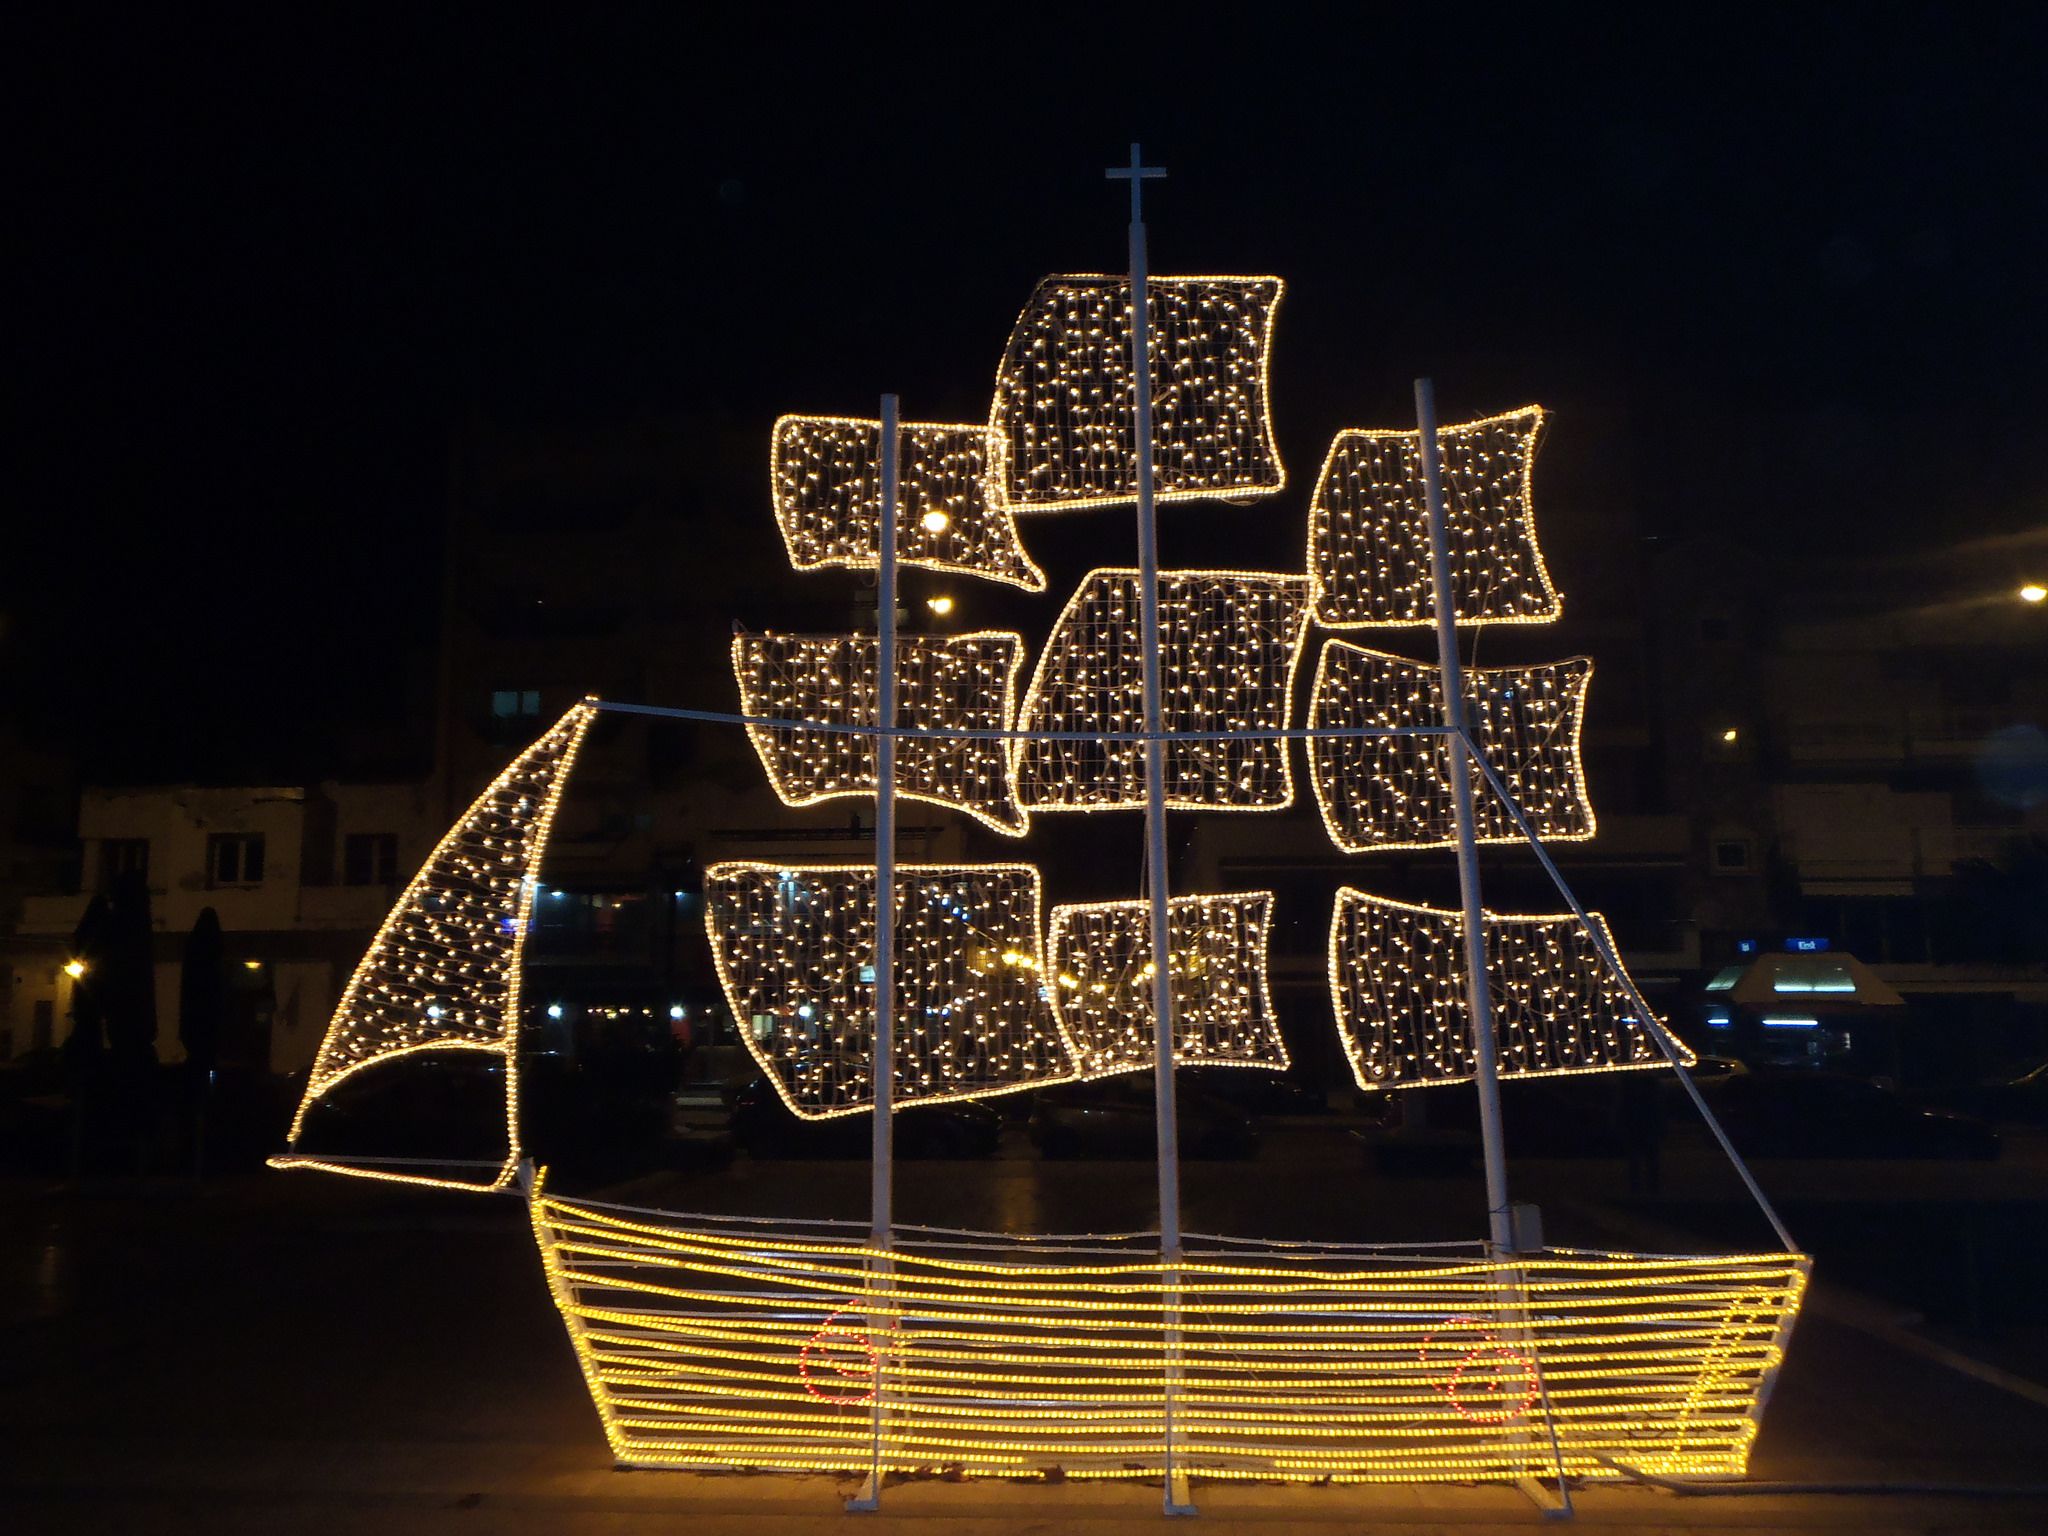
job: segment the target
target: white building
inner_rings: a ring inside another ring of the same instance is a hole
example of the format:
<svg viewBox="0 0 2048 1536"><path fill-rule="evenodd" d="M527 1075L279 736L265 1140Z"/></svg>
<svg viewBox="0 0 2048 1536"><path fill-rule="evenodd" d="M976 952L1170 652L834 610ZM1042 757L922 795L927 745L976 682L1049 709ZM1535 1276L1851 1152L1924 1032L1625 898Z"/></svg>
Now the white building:
<svg viewBox="0 0 2048 1536"><path fill-rule="evenodd" d="M401 885L423 861L441 830L426 786L329 784L311 787L85 789L77 828L83 855L77 891L24 897L16 932L6 943L7 1012L0 1024L0 1058L60 1043L68 1032L73 988L71 940L89 901L131 870L147 878L154 934L159 1060L179 1061L178 1002L183 941L202 911L211 906L221 923L231 974L231 1026L249 1063L284 1072L309 1066L339 993Z"/></svg>

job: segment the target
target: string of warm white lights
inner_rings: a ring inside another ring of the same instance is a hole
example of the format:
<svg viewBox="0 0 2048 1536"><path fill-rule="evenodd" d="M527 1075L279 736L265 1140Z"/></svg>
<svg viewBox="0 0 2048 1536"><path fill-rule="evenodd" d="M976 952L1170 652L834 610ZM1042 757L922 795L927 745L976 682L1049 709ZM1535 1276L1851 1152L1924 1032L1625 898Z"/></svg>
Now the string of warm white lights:
<svg viewBox="0 0 2048 1536"><path fill-rule="evenodd" d="M1739 1476L1807 1278L1799 1255L1670 1258L1550 1251L1501 1264L1473 1254L1238 1242L1227 1252L1191 1252L1169 1273L1157 1253L1088 1239L1048 1252L1028 1238L903 1230L887 1256L826 1229L625 1211L541 1195L531 1206L538 1246L618 1462L638 1466L853 1471L870 1467L876 1389L883 1395L882 1464L887 1471L1118 1478L1160 1475L1170 1368L1176 1460L1205 1477L1301 1482L1510 1481L1532 1476L1616 1477L1613 1460L1659 1475ZM1168 1290L1179 1333L1168 1356Z"/></svg>
<svg viewBox="0 0 2048 1536"><path fill-rule="evenodd" d="M1579 747L1591 660L1577 658L1534 667L1470 668L1463 673L1473 744L1499 774L1536 833L1549 841L1582 841L1593 837L1596 823L1586 788ZM1312 785L1328 834L1343 852L1450 847L1456 838L1446 752L1439 739L1420 737L1311 738L1309 745ZM1439 668L1333 640L1325 646L1315 674L1308 722L1312 728L1394 727L1437 724L1445 718ZM1523 840L1506 809L1480 783L1472 799L1479 842L1517 843Z"/></svg>
<svg viewBox="0 0 2048 1536"><path fill-rule="evenodd" d="M1272 1009L1267 964L1272 898L1270 891L1177 897L1169 900L1169 975L1173 996L1175 1064L1251 1066L1284 1071L1290 1060ZM1054 906L1049 939L1055 972L1054 999L1082 1076L1097 1076L1150 1067L1156 1061L1149 904L1142 900Z"/></svg>
<svg viewBox="0 0 2048 1536"><path fill-rule="evenodd" d="M1038 870L1023 864L899 865L895 901L895 1104L899 1109L947 1099L987 1097L1073 1076L1042 973L1040 885ZM861 1112L873 1101L875 871L869 866L794 866L739 862L714 865L706 873L706 927L728 1004L750 1051L794 1112L806 1119Z"/></svg>
<svg viewBox="0 0 2048 1536"><path fill-rule="evenodd" d="M1008 500L1003 456L1008 443L983 424L903 423L899 443L898 560L904 564L986 578L1036 592L1045 590L1047 580L1022 547ZM772 436L771 482L774 511L793 567L800 570L836 567L869 570L878 568L881 491L879 420L790 415L777 420Z"/></svg>
<svg viewBox="0 0 2048 1536"><path fill-rule="evenodd" d="M1292 771L1283 741L1259 733L1286 729L1295 670L1308 621L1307 579L1279 573L1227 571L1161 572L1159 594L1163 727L1169 732L1245 732L1220 739L1166 743L1166 804L1170 809L1280 810L1294 803ZM1143 664L1136 571L1100 568L1085 576L1065 606L1038 661L1017 720L1025 732L1138 732L1143 730ZM1146 803L1142 745L1133 741L1024 739L1015 742L1013 779L1022 805L1051 812L1138 809Z"/></svg>
<svg viewBox="0 0 2048 1536"><path fill-rule="evenodd" d="M1129 280L1122 276L1060 275L1041 280L1012 330L997 375L990 427L1007 448L1008 497L1019 512L1071 510L1131 501L1138 485L1133 433L1135 390ZM1148 331L1153 387L1153 455L1157 500L1265 495L1283 488L1284 474L1273 434L1268 400L1273 319L1284 285L1275 277L1191 276L1148 278Z"/></svg>
<svg viewBox="0 0 2048 1536"><path fill-rule="evenodd" d="M1344 886L1337 894L1329 940L1329 987L1339 1031L1356 1080L1363 1089L1384 1089L1467 1081L1475 1074L1460 912L1398 902ZM1593 935L1573 914L1487 914L1484 941L1499 1074L1502 1079L1662 1067L1667 1061L1651 1031L1660 1028L1631 979L1607 964ZM1604 916L1590 912L1610 953L1616 953ZM1680 1060L1690 1066L1697 1058L1667 1033Z"/></svg>
<svg viewBox="0 0 2048 1536"><path fill-rule="evenodd" d="M504 1059L508 1155L489 1188L505 1186L519 1158L517 1069L522 956L535 883L564 783L596 710L587 700L576 705L493 781L435 848L386 918L344 990L315 1059L288 1136L295 1153L310 1109L344 1080L381 1063L429 1051L484 1051ZM274 1159L279 1166L314 1166L371 1177L472 1188L474 1183L367 1163L349 1164L315 1154Z"/></svg>
<svg viewBox="0 0 2048 1536"><path fill-rule="evenodd" d="M736 635L731 658L747 717L869 727L866 735L749 723L748 732L778 798L794 808L851 796L872 797L877 787L876 727L879 723L879 639L871 635ZM1006 731L1014 714L1023 641L1018 634L987 631L953 635L904 635L897 640L898 727L911 730ZM951 734L899 737L896 750L896 793L903 797L961 810L1002 834L1021 837L1029 824L1012 791L1009 747L1003 739Z"/></svg>
<svg viewBox="0 0 2048 1536"><path fill-rule="evenodd" d="M1430 538L1423 486L1419 431L1346 430L1336 435L1319 477L1310 507L1308 559L1317 623L1340 629L1434 624ZM1457 624L1544 623L1557 619L1562 607L1536 542L1532 508L1532 469L1545 418L1539 406L1438 429L1453 605Z"/></svg>

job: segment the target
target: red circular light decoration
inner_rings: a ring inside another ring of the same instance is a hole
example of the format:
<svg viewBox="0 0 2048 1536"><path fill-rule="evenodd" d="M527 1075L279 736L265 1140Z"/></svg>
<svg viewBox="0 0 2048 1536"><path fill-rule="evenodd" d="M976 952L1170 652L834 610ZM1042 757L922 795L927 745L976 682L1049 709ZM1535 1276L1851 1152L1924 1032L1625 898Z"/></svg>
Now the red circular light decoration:
<svg viewBox="0 0 2048 1536"><path fill-rule="evenodd" d="M829 1315L822 1326L803 1344L799 1358L799 1372L807 1391L822 1401L836 1405L857 1406L873 1401L879 1361L876 1349L865 1330L835 1324L835 1319L850 1315L844 1308ZM827 1378L823 1387L813 1374L813 1353L815 1349L819 1376L828 1371L849 1384L861 1384L861 1391L830 1392L831 1379Z"/></svg>
<svg viewBox="0 0 2048 1536"><path fill-rule="evenodd" d="M1537 1396L1538 1384L1533 1360L1525 1352L1504 1346L1492 1345L1473 1349L1455 1368L1444 1390L1458 1413L1470 1422L1485 1424L1504 1423L1524 1415ZM1483 1371L1475 1373L1471 1385L1476 1388L1489 1379L1497 1401L1504 1405L1509 1403L1517 1388L1510 1384L1519 1376L1520 1400L1497 1411L1477 1411L1467 1406L1463 1396L1468 1371L1483 1358L1490 1364L1490 1379Z"/></svg>

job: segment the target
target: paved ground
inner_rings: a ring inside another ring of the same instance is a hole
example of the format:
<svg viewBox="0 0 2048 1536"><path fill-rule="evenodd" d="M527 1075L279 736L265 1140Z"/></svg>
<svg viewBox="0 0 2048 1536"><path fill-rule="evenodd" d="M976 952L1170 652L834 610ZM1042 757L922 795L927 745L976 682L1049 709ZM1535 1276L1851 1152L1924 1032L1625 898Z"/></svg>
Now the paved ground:
<svg viewBox="0 0 2048 1536"><path fill-rule="evenodd" d="M0 1184L0 1530L36 1532L714 1532L845 1530L831 1480L614 1473L547 1296L517 1202L408 1192L309 1175L267 1175L209 1185L101 1185L70 1193L28 1183ZM1805 1483L2048 1483L2048 1402L1978 1380L1910 1347L1919 1334L1890 1328L1901 1305L1863 1303L1827 1285L1801 1325L1752 1467L1757 1479ZM1370 1238L1469 1235L1477 1218L1469 1180L1377 1178L1336 1129L1282 1132L1252 1164L1190 1164L1186 1184L1190 1227L1283 1235ZM1145 1164L1043 1164L1019 1154L987 1163L906 1163L898 1186L904 1220L1028 1229L1106 1230L1150 1224L1150 1170ZM1818 1495L1681 1498L1645 1490L1600 1488L1579 1493L1580 1523L1627 1529L2048 1530L2048 1499ZM1505 1489L1318 1490L1223 1486L1198 1488L1206 1530L1493 1528L1541 1523L1523 1496ZM996 1532L1157 1528L1157 1490L1143 1487L920 1483L891 1488L871 1528ZM1519 1164L1518 1184L1544 1201L1554 1241L1624 1243L1675 1217L1734 1228L1740 1208L1717 1168L1679 1148L1666 1172L1673 1199L1662 1209L1629 1208L1605 1163ZM1992 1170L1927 1165L1764 1167L1795 1213L1887 1192L1929 1209L1990 1198L2039 1220L2048 1207L2042 1162L2025 1150ZM641 1182L622 1195L690 1208L857 1216L865 1193L864 1164L741 1163L730 1170Z"/></svg>

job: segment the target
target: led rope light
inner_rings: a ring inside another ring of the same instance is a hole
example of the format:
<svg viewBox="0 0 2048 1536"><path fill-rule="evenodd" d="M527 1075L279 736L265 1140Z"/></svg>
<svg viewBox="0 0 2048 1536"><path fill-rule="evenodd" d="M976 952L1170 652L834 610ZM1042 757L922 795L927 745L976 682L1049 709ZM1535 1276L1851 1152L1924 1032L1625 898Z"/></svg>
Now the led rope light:
<svg viewBox="0 0 2048 1536"><path fill-rule="evenodd" d="M1165 802L1170 809L1261 811L1286 809L1295 799L1291 764L1283 741L1262 733L1286 729L1295 670L1309 618L1306 578L1278 573L1203 570L1160 573L1163 723L1167 732L1246 732L1223 740L1167 741ZM1040 657L1017 718L1021 732L1137 732L1144 730L1136 571L1106 568L1089 572L1068 600ZM1144 807L1143 747L1139 741L1035 740L1025 737L1014 744L1013 777L1020 803L1033 810L1095 812Z"/></svg>
<svg viewBox="0 0 2048 1536"><path fill-rule="evenodd" d="M982 424L903 423L900 428L898 558L903 564L984 578L1042 593L1047 578L1023 549L1007 499L1004 439ZM870 570L879 568L880 478L880 423L873 419L788 415L777 420L772 435L770 476L774 511L792 566L799 571L831 567Z"/></svg>
<svg viewBox="0 0 2048 1536"><path fill-rule="evenodd" d="M1537 667L1467 668L1468 721L1476 748L1502 778L1535 832L1547 841L1586 841L1597 830L1580 753L1585 698L1592 671L1590 659L1575 658ZM1312 786L1328 835L1343 852L1452 847L1456 836L1444 748L1435 737L1312 738L1309 743ZM1308 724L1317 729L1436 725L1444 719L1439 668L1331 639L1319 659L1312 690ZM1473 807L1480 843L1521 843L1522 836L1498 798L1478 787Z"/></svg>
<svg viewBox="0 0 2048 1536"><path fill-rule="evenodd" d="M488 1184L295 1153L270 1160L275 1167L305 1166L398 1182L496 1189L507 1185L520 1157L517 1066L521 962L538 872L564 784L596 709L588 700L571 709L489 785L435 848L388 914L345 988L318 1052L287 1140L296 1149L310 1109L342 1082L366 1069L430 1050L482 1052L502 1059L506 1076L507 1158Z"/></svg>
<svg viewBox="0 0 2048 1536"><path fill-rule="evenodd" d="M1422 480L1419 431L1346 430L1334 437L1310 506L1308 560L1317 623L1330 628L1425 627L1434 623L1427 516ZM1532 509L1532 467L1546 417L1539 406L1438 429L1454 606L1458 625L1548 623L1560 617L1561 603L1536 541Z"/></svg>
<svg viewBox="0 0 2048 1536"><path fill-rule="evenodd" d="M1123 276L1061 275L1041 280L1012 330L997 375L989 431L1006 446L1007 496L1019 513L1050 512L1128 503L1136 494L1130 285ZM1273 319L1285 285L1275 277L1148 277L1148 330L1153 388L1153 453L1158 501L1267 495L1284 488L1285 478L1272 430L1268 395Z"/></svg>
<svg viewBox="0 0 2048 1536"><path fill-rule="evenodd" d="M1337 893L1329 939L1328 980L1338 1030L1358 1086L1372 1090L1470 1081L1474 1070L1463 956L1463 921L1461 912L1397 902L1344 886ZM1485 940L1499 1072L1502 1079L1663 1067L1667 1061L1651 1031L1662 1029L1631 979L1607 966L1592 935L1570 914L1487 914ZM1618 953L1603 916L1591 912L1611 953ZM1673 1037L1672 1044L1687 1066L1697 1058Z"/></svg>
<svg viewBox="0 0 2048 1536"><path fill-rule="evenodd" d="M1175 897L1169 900L1170 976L1174 994L1175 1062L1182 1065L1248 1066L1284 1070L1290 1061L1272 1009L1267 960L1272 893L1258 892ZM1054 969L1052 994L1081 1076L1094 1077L1151 1067L1155 1057L1148 902L1134 901L1055 905L1048 934Z"/></svg>
<svg viewBox="0 0 2048 1536"><path fill-rule="evenodd" d="M879 724L879 639L871 635L738 635L730 649L744 714L760 719L795 720L873 728ZM953 635L904 635L897 642L899 726L913 730L1006 731L1014 717L1023 640L1018 634L992 631ZM1009 745L1002 738L899 736L896 755L897 795L964 812L1004 836L1024 836L1029 823L1012 790ZM750 724L746 729L775 792L786 806L803 807L838 798L874 796L877 780L875 735Z"/></svg>
<svg viewBox="0 0 2048 1536"><path fill-rule="evenodd" d="M1025 864L899 865L896 904L895 1102L898 1107L1016 1091L1072 1077L1071 1062L1042 975L1039 873ZM875 874L871 865L795 866L739 862L714 865L705 874L705 921L722 987L749 1050L793 1112L809 1120L863 1112L872 1105Z"/></svg>
<svg viewBox="0 0 2048 1536"><path fill-rule="evenodd" d="M689 1216L664 1220L539 1194L531 1207L537 1243L615 1455L626 1465L844 1471L867 1468L877 1376L889 1407L884 1462L893 1471L1156 1478L1164 1429L1166 1272L1160 1260L1111 1245L1042 1252L1029 1238L905 1231L879 1284L865 1243L808 1236L797 1227ZM1226 1253L1192 1252L1178 1269L1174 1296L1181 1322L1174 1415L1182 1453L1201 1476L1309 1482L1504 1481L1553 1473L1553 1431L1567 1476L1616 1477L1604 1456L1664 1475L1740 1476L1808 1274L1799 1255L1672 1258L1563 1252L1522 1255L1506 1267L1476 1255L1238 1241ZM888 1320L885 1350L850 1320Z"/></svg>

